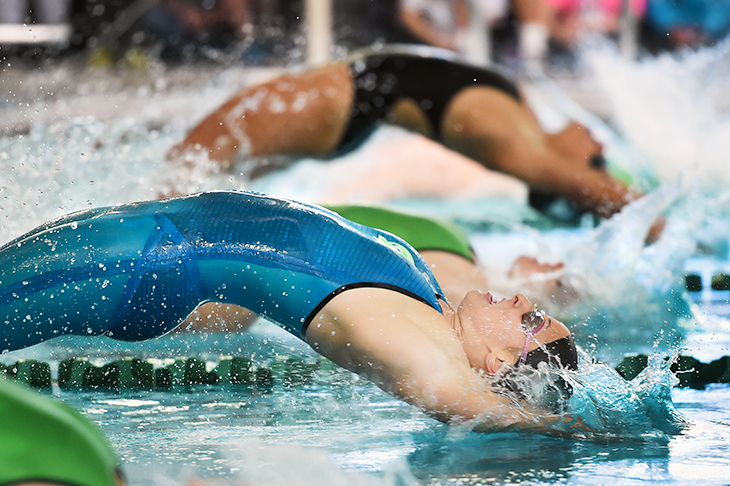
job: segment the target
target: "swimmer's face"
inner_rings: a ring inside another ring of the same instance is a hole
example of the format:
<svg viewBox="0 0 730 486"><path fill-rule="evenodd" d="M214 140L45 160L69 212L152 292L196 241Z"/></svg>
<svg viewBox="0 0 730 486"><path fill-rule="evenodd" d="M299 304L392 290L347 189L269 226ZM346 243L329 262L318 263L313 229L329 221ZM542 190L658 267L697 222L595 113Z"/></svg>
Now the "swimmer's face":
<svg viewBox="0 0 730 486"><path fill-rule="evenodd" d="M522 354L529 332L522 324L523 315L533 310L533 305L525 295L518 294L508 299L496 300L490 292L484 293L474 290L466 295L456 311L461 325L464 350L472 366L489 374L495 374L501 367L503 363L516 364Z"/></svg>

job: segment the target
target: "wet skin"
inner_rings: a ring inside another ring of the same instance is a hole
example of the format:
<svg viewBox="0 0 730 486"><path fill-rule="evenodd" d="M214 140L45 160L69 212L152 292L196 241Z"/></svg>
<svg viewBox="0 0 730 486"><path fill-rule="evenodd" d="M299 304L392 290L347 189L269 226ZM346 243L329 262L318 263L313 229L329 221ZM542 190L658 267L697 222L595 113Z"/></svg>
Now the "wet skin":
<svg viewBox="0 0 730 486"><path fill-rule="evenodd" d="M496 393L488 376L499 372L504 363L516 364L527 338L521 323L523 313L533 310L532 303L522 294L495 302L490 293L469 292L456 309L443 302L442 313L413 298L391 290L376 288L359 288L346 291L333 298L314 319L306 331L306 340L316 351L341 366L368 378L385 391L417 407L437 419L448 423L476 419L476 427L491 430L516 426L530 430L546 431L548 427L542 421L549 413L517 407L510 399ZM530 349L568 334L567 327L553 319L551 325L539 333L530 341Z"/></svg>

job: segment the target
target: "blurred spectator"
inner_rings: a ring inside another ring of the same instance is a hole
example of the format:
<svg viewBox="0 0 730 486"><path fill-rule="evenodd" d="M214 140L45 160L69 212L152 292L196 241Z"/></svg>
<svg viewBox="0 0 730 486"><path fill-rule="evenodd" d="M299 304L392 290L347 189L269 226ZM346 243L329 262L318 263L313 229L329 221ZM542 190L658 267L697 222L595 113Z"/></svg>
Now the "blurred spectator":
<svg viewBox="0 0 730 486"><path fill-rule="evenodd" d="M163 48L160 56L166 60L187 60L195 57L200 49L206 47L217 49L223 49L251 34L253 29L248 0L160 0L158 4L149 9L142 17L140 22L143 29L155 39L162 42Z"/></svg>
<svg viewBox="0 0 730 486"><path fill-rule="evenodd" d="M413 33L400 21L400 0L335 0L333 4L333 37L335 44L348 51L378 43L386 44L399 43L415 44L424 42Z"/></svg>
<svg viewBox="0 0 730 486"><path fill-rule="evenodd" d="M517 30L517 39L518 53L526 69L530 71L541 70L543 62L548 52L548 40L558 32L551 32L554 25L553 12L546 0L511 0L514 16L518 23ZM558 36L559 42L562 42L562 36Z"/></svg>
<svg viewBox="0 0 730 486"><path fill-rule="evenodd" d="M623 0L510 0L512 9L508 21L498 24L494 34L498 55L506 55L507 59L501 61L509 64L509 55L512 42L516 43L516 54L522 61L528 73L534 69L541 70L546 60L551 64L571 68L576 61L574 49L581 35L587 32L595 32L613 37L619 33L622 18ZM631 11L636 18L642 19L646 12L646 0L629 0Z"/></svg>
<svg viewBox="0 0 730 486"><path fill-rule="evenodd" d="M650 0L646 17L646 25L654 36L653 40L662 47L671 49L680 46L697 47L710 44L725 37L730 31L730 0Z"/></svg>
<svg viewBox="0 0 730 486"><path fill-rule="evenodd" d="M405 27L418 38L427 44L460 52L464 51L466 38L465 33L469 26L469 7L464 0L400 0L399 17Z"/></svg>
<svg viewBox="0 0 730 486"><path fill-rule="evenodd" d="M619 33L623 7L623 0L546 0L553 11L554 26L551 30L553 38L567 45L573 44L581 32L597 32L610 35ZM629 6L633 15L640 19L644 17L647 7L647 0L629 0Z"/></svg>
<svg viewBox="0 0 730 486"><path fill-rule="evenodd" d="M17 24L31 23L44 24L62 24L68 22L69 8L69 0L0 0L0 23Z"/></svg>

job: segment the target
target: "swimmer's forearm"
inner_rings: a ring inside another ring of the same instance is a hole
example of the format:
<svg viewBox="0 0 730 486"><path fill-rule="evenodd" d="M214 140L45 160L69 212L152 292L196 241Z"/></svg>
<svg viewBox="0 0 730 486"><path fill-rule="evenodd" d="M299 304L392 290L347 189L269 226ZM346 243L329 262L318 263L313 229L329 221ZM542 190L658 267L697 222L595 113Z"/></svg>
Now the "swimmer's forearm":
<svg viewBox="0 0 730 486"><path fill-rule="evenodd" d="M491 433L509 431L527 432L553 436L574 436L578 434L586 434L592 432L582 420L580 416L574 416L569 414L557 415L528 411L523 409L521 414L515 414L513 410L496 411L491 413L497 415L500 411L506 414L501 417L487 416L475 418L472 430L479 432L487 432Z"/></svg>
<svg viewBox="0 0 730 486"><path fill-rule="evenodd" d="M513 431L528 432L554 436L571 436L593 432L579 417L569 414L555 414L543 409L534 407L521 400L515 400L495 392L483 376L471 370L474 374L454 376L439 383L431 381L427 387L410 389L410 396L400 396L400 398L420 408L433 418L450 425L460 425L478 432L493 432Z"/></svg>
<svg viewBox="0 0 730 486"><path fill-rule="evenodd" d="M483 412L467 421L462 420L457 422L463 422L476 432L487 432L491 433L509 431L527 432L553 436L574 436L578 434L587 434L593 432L583 421L581 417L570 414L557 415L546 411L533 408L523 402L516 403L510 402L506 404L501 404L487 408Z"/></svg>
<svg viewBox="0 0 730 486"><path fill-rule="evenodd" d="M613 178L606 172L597 170L581 165L569 164L553 160L552 163L542 163L531 173L531 179L525 179L531 186L540 188L560 194L577 205L582 209L600 217L608 218L617 213L626 205L641 196L640 194Z"/></svg>

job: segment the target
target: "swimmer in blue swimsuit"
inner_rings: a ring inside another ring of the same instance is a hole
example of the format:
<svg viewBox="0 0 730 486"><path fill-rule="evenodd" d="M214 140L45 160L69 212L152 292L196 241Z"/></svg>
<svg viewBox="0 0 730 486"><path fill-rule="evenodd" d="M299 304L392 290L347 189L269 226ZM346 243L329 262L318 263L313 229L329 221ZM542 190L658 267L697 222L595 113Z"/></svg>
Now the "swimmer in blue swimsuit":
<svg viewBox="0 0 730 486"><path fill-rule="evenodd" d="M515 84L496 69L471 66L459 60L452 52L422 46L412 47L400 46L356 53L349 60L300 74L280 76L268 82L246 88L232 97L193 128L182 142L171 150L169 157L178 157L189 151L202 150L212 159L227 163L239 152L247 156L282 154L317 156L330 156L351 148L365 138L379 122L393 123L423 134L491 169L511 175L525 182L537 197L531 198L537 206L553 195L564 197L582 209L604 217L612 216L639 194L610 176L605 169L601 147L582 126L572 123L559 133L549 134L543 130Z"/></svg>
<svg viewBox="0 0 730 486"><path fill-rule="evenodd" d="M561 367L575 368L576 356L569 330L562 323L536 310L524 294L497 301L490 292L470 291L460 303L447 303L427 264L409 244L395 235L351 222L323 208L270 196L237 192L209 192L180 198L81 211L48 223L0 248L0 320L3 324L0 345L1 349L19 349L63 334L106 335L123 340L146 340L173 330L200 302L217 301L240 305L263 316L305 340L313 349L341 366L369 378L381 388L446 423L476 418L475 427L490 429L513 426L545 431L553 418L544 410L515 407L515 402L497 391L488 376L499 377L506 370L551 358Z"/></svg>

